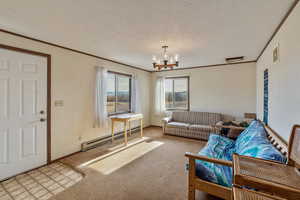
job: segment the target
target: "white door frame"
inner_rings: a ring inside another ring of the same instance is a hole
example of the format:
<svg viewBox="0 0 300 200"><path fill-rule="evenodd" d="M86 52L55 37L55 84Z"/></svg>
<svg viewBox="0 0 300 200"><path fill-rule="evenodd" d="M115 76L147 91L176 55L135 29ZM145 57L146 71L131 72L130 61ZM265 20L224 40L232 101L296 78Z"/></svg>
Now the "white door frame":
<svg viewBox="0 0 300 200"><path fill-rule="evenodd" d="M29 50L16 47L8 46L9 45L0 44L0 48L9 50L23 53L37 56L46 57L47 59L47 118L47 143L47 162L48 164L51 163L51 56L52 55L39 52Z"/></svg>

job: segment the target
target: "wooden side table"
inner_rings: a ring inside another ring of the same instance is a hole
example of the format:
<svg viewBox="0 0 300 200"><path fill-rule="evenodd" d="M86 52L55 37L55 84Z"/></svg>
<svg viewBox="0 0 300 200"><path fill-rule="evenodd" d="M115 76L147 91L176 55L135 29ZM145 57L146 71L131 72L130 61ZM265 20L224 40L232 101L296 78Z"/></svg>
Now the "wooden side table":
<svg viewBox="0 0 300 200"><path fill-rule="evenodd" d="M246 189L244 188L233 187L233 200L287 200L285 199L271 195L255 191Z"/></svg>
<svg viewBox="0 0 300 200"><path fill-rule="evenodd" d="M120 122L124 123L124 136L125 144L126 146L128 142L127 135L127 130L129 127L129 135L131 135L131 122L136 120L140 120L140 124L141 128L140 133L141 133L141 137L143 137L143 116L142 114L128 113L130 114L125 114L115 115L111 117L112 125L112 141L114 141L114 128L115 122Z"/></svg>
<svg viewBox="0 0 300 200"><path fill-rule="evenodd" d="M236 139L240 133L244 131L246 128L244 127L228 125L213 125L214 131L217 132L218 132L223 136L227 137L231 139ZM228 129L228 133L224 135L223 133L222 135L222 129ZM234 137L234 132L235 133L236 133L234 138L233 135ZM230 136L232 137L229 137Z"/></svg>
<svg viewBox="0 0 300 200"><path fill-rule="evenodd" d="M245 186L256 189L260 191L264 192L278 196L282 198L291 199L300 199L300 175L297 168L284 164L272 161L269 161L261 159L234 154L233 157L234 173L234 177L233 181L234 185Z"/></svg>

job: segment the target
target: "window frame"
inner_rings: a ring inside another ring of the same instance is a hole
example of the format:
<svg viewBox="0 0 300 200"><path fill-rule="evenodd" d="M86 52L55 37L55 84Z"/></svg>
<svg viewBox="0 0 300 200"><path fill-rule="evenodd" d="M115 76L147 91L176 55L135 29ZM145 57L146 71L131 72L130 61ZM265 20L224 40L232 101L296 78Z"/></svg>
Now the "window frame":
<svg viewBox="0 0 300 200"><path fill-rule="evenodd" d="M187 105L188 104L186 109L176 108L166 108L167 111L177 111L175 110L182 111L190 111L190 76L176 76L174 77L166 77L165 80L170 79L174 80L173 81L172 88L172 92L173 98L172 96L173 102L173 106L174 104L175 94L174 90L175 92L174 81L175 79L179 79L186 78L187 80L187 94L188 92L187 99L188 97L187 101ZM165 99L165 103L166 105L166 101Z"/></svg>
<svg viewBox="0 0 300 200"><path fill-rule="evenodd" d="M115 106L115 112L107 112L108 116L112 116L120 114L123 114L132 113L132 98L131 100L132 94L132 76L131 74L127 74L114 71L107 71L107 73L110 73L115 75ZM118 100L117 96L118 90L118 81L117 77L120 76L124 76L129 77L129 110L127 111L121 112L117 112L117 104Z"/></svg>

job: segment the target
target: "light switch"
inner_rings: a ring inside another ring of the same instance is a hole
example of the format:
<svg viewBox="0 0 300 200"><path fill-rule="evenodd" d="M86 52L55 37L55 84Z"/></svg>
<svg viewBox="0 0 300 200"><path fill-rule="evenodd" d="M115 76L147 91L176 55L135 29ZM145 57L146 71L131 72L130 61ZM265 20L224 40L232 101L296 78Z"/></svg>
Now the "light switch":
<svg viewBox="0 0 300 200"><path fill-rule="evenodd" d="M64 106L64 101L62 100L55 100L54 104L56 107L60 107Z"/></svg>

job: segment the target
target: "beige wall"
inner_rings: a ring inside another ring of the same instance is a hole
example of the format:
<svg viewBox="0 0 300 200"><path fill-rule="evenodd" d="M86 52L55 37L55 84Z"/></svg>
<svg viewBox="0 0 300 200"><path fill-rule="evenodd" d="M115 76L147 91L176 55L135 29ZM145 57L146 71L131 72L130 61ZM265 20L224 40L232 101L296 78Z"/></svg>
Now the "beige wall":
<svg viewBox="0 0 300 200"><path fill-rule="evenodd" d="M150 73L140 70L133 69L128 67L59 48L0 32L0 43L41 52L51 54L52 58L52 138L52 158L55 159L68 154L78 151L82 142L92 139L110 134L109 129L99 129L93 128L93 97L95 73L93 68L97 65L106 67L111 70L126 73L136 74L140 77L142 90L141 91L142 111L145 117L145 126L152 124L155 125L160 125L161 118L152 114L154 102L154 80L157 75L173 76L190 75L190 96L191 110L218 112L238 117L242 117L244 112L255 112L256 102L255 69L255 63L240 64L215 67L164 72L154 73ZM54 100L64 100L64 107L54 107Z"/></svg>
<svg viewBox="0 0 300 200"><path fill-rule="evenodd" d="M0 43L16 47L28 49L45 53L52 55L52 92L52 100L51 104L52 114L52 160L80 150L81 142L110 134L109 130L93 128L93 96L95 76L94 68L96 65L106 67L110 70L126 73L136 74L140 79L142 91L141 90L142 111L145 117L145 126L150 125L149 110L149 101L150 73L145 71L137 70L121 65L88 56L48 45L15 36L0 32ZM64 100L64 107L54 107L54 100Z"/></svg>
<svg viewBox="0 0 300 200"><path fill-rule="evenodd" d="M276 131L286 140L288 140L290 135L290 131L293 124L300 124L300 95L299 91L300 81L300 38L299 40L300 32L300 28L299 24L300 16L300 2L298 4L269 45L257 63L257 112L260 119L263 119L263 72L267 67L269 70L269 125ZM279 45L279 53L280 59L278 63L273 63L272 51L276 45Z"/></svg>
<svg viewBox="0 0 300 200"><path fill-rule="evenodd" d="M256 63L247 63L245 64L239 64L204 68L181 70L156 73L152 73L152 88L154 88L155 80L157 75L168 76L181 76L186 75L190 76L190 106L192 111L201 111L216 112L238 117L243 117L244 112L255 112L256 106L256 85L255 81ZM152 113L151 118L152 124L159 125L161 117L155 115L152 107ZM152 101L154 105L154 97L152 100Z"/></svg>

